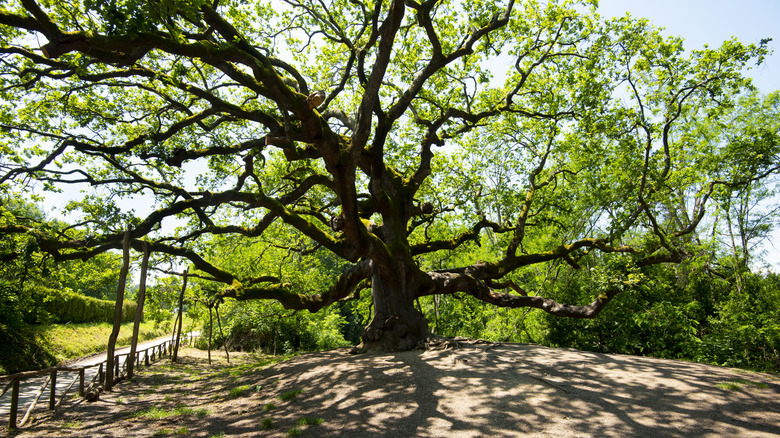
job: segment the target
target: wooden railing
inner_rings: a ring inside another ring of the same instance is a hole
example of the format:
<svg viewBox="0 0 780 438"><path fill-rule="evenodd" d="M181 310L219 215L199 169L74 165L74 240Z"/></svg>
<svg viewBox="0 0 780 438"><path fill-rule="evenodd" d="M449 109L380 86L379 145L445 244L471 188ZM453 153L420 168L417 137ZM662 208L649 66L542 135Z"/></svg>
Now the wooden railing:
<svg viewBox="0 0 780 438"><path fill-rule="evenodd" d="M78 379L78 394L83 397L92 394L96 397L105 384L105 374L104 369L106 360L100 363L86 366L73 367L59 366L36 371L30 371L10 375L0 376L0 382L10 381L4 388L0 396L1 398L10 388L12 392L8 426L9 430L15 429L24 425L47 387L50 387L49 404L49 410L53 410L60 404ZM20 384L24 380L48 374L48 378L41 387L36 396L30 405L21 421L17 424ZM134 367L148 366L155 360L171 353L172 349L172 341L167 340L159 344L136 352L135 363ZM58 402L56 391L57 374L61 372L79 372L62 394ZM114 360L115 367L114 371L114 383L126 377L127 366L129 361L125 360L121 367L119 358L129 356L129 352L115 355ZM99 368L85 392L85 370L95 367ZM188 336L186 341L193 342L193 336Z"/></svg>

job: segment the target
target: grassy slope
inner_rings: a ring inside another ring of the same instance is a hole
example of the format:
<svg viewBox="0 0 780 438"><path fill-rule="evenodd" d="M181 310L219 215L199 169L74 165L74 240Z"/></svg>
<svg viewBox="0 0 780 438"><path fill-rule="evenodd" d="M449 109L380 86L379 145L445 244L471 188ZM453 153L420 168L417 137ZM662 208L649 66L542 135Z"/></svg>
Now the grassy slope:
<svg viewBox="0 0 780 438"><path fill-rule="evenodd" d="M62 324L37 326L34 330L48 340L49 349L59 362L103 351L106 349L113 325L108 323L85 323L83 324ZM154 322L143 322L140 327L139 334L139 341L151 339L169 334L160 329L154 329ZM117 347L125 346L130 344L133 327L133 323L124 323L121 327L119 336L117 340Z"/></svg>
<svg viewBox="0 0 780 438"><path fill-rule="evenodd" d="M28 370L44 368L65 361L105 350L113 326L108 323L85 323L83 324L64 324L31 326L28 333L15 333L9 336L8 345L2 345L3 352L0 362L0 374L8 374ZM159 329L155 329L153 322L143 322L140 327L139 340L145 340L165 335L170 333ZM117 346L124 346L129 345L132 333L133 323L124 323L121 328Z"/></svg>

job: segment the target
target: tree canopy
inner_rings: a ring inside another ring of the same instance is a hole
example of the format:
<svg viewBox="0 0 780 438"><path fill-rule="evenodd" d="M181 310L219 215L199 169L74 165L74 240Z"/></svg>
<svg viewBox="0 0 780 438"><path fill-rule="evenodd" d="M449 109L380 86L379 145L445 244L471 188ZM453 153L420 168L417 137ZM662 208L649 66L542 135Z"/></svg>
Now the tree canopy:
<svg viewBox="0 0 780 438"><path fill-rule="evenodd" d="M5 196L19 196L34 187L55 191L70 185L94 189L67 207L80 218L67 226L41 226L20 216L3 217L0 233L31 235L39 249L59 261L91 258L120 246L127 223L137 252L146 239L152 252L187 260L196 275L214 283L218 297L277 300L289 309L317 310L371 288L373 318L361 335L366 349L401 350L416 347L430 335L426 320L413 304L417 298L437 294L466 294L496 306L538 308L557 316L593 318L623 289L643 280L643 268L660 263L678 263L704 250L696 228L711 223L716 207L778 171L778 95L761 96L752 91L744 70L763 62L767 41L747 45L732 39L719 47L685 51L682 39L662 35L645 20L626 17L606 20L595 13L595 3L515 1L366 1L98 0L74 1L14 0L0 8L0 181ZM564 304L527 287L528 269L544 265L579 269L591 255L612 259L610 276L587 303ZM320 264L331 279L320 290L277 263ZM260 240L296 256L261 265L241 251ZM149 203L142 214L126 208L128 199Z"/></svg>

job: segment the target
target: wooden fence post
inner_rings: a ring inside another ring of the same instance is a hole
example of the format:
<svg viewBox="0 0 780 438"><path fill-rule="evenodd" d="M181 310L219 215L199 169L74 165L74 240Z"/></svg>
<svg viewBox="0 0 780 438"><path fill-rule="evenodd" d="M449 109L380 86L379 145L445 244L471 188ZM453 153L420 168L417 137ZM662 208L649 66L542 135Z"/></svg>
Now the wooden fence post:
<svg viewBox="0 0 780 438"><path fill-rule="evenodd" d="M114 363L114 355L115 347L121 324L123 306L124 294L130 262L130 256L129 251L131 226L127 225L124 236L123 245L123 263L120 272L114 316L114 324L112 332L109 338L107 350L106 377L104 387L104 391L110 391L113 385L115 364Z"/></svg>
<svg viewBox="0 0 780 438"><path fill-rule="evenodd" d="M54 410L56 401L56 386L57 372L56 367L51 373L50 381L51 385L49 403L49 410Z"/></svg>
<svg viewBox="0 0 780 438"><path fill-rule="evenodd" d="M84 396L84 387L85 371L84 367L79 370L79 396L82 397Z"/></svg>
<svg viewBox="0 0 780 438"><path fill-rule="evenodd" d="M13 381L12 394L10 410L9 415L9 424L8 426L9 430L17 429L16 428L19 392L20 382L20 378L15 378Z"/></svg>

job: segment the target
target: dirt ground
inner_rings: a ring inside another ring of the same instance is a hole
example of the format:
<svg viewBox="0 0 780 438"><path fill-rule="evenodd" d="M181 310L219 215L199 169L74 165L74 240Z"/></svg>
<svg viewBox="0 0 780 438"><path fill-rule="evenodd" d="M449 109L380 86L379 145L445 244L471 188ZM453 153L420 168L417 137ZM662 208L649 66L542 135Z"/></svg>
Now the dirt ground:
<svg viewBox="0 0 780 438"><path fill-rule="evenodd" d="M231 366L226 364L224 354L213 353L214 363L208 366L205 352L185 348L176 366L163 361L142 371L133 381L124 381L92 403L71 397L55 412L39 411L33 424L9 435L20 438L74 436L140 437L157 436L238 437L310 436L315 437L477 437L529 436L594 437L660 436L664 437L721 436L759 437L780 436L780 376L678 361L594 353L517 344L478 344L436 351L416 351L383 355L349 355L346 349L307 354L268 366L258 366L258 357L250 354L231 354Z"/></svg>

